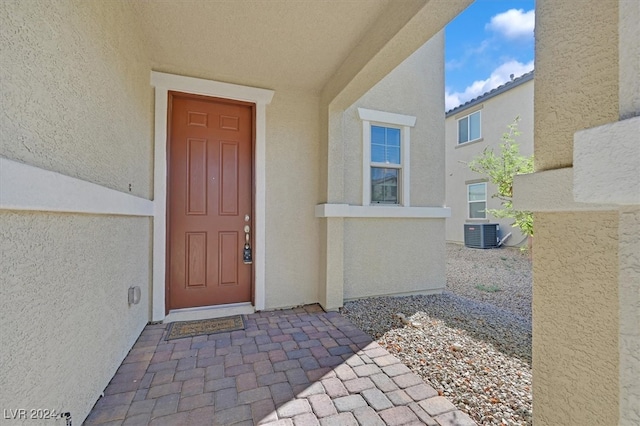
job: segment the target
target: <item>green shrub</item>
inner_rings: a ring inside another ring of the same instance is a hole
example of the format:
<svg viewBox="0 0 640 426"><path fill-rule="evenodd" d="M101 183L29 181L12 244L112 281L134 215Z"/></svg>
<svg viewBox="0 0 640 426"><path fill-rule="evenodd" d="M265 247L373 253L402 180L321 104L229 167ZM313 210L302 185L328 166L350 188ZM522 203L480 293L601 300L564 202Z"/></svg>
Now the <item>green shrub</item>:
<svg viewBox="0 0 640 426"><path fill-rule="evenodd" d="M526 235L533 236L533 213L528 211L515 210L512 205L513 181L515 175L534 172L533 156L527 157L520 155L519 147L514 138L519 136L518 125L520 119L518 115L508 127L508 131L502 135L499 152L495 154L492 148L485 148L482 154L468 163L468 167L473 171L487 176L489 181L497 186L498 192L492 195L492 198L497 198L501 200L502 209L487 209L486 211L496 218L514 218L512 226L518 228Z"/></svg>

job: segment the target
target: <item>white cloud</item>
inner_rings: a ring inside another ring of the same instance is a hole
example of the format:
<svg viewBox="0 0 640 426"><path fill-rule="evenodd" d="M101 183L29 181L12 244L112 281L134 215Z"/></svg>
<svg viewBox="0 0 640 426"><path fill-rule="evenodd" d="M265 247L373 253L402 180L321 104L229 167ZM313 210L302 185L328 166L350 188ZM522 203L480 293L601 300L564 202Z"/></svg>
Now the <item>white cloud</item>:
<svg viewBox="0 0 640 426"><path fill-rule="evenodd" d="M462 92L450 92L446 89L445 96L445 109L449 110L458 106L483 94L511 80L511 74L518 77L532 70L535 62L531 61L525 64L515 60L512 60L501 65L492 72L488 79L475 81Z"/></svg>
<svg viewBox="0 0 640 426"><path fill-rule="evenodd" d="M490 23L487 24L485 28L504 35L507 39L515 39L533 37L533 33L535 25L535 11L532 10L525 12L521 9L510 9L510 10L496 15L492 17Z"/></svg>
<svg viewBox="0 0 640 426"><path fill-rule="evenodd" d="M461 58L455 59L450 60L445 63L445 70L453 70L462 68L472 59L470 58L476 57L484 53L490 46L490 40L484 40L476 47L472 47L466 48Z"/></svg>

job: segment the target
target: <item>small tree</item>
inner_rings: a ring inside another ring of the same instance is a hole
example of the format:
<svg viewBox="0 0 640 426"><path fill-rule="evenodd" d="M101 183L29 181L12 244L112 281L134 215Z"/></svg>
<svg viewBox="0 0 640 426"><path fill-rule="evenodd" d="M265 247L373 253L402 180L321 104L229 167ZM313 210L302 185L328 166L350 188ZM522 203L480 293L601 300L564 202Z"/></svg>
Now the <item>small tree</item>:
<svg viewBox="0 0 640 426"><path fill-rule="evenodd" d="M471 161L467 166L473 171L487 176L491 182L497 186L498 192L491 197L501 199L502 209L487 209L486 211L497 218L514 218L513 227L518 227L524 235L533 236L533 213L528 211L515 210L512 205L513 185L513 179L515 175L533 172L533 156L527 157L520 155L519 146L515 141L515 137L519 136L518 124L521 117L517 116L512 123L507 126L508 132L504 133L501 139L500 150L498 154L493 153L493 149L485 148L482 154Z"/></svg>

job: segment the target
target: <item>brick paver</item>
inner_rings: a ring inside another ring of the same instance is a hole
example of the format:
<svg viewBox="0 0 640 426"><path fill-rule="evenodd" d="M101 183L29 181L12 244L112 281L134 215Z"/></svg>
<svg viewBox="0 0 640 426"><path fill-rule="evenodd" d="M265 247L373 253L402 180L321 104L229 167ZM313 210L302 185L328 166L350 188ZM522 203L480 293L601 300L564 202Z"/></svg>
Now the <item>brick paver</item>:
<svg viewBox="0 0 640 426"><path fill-rule="evenodd" d="M353 413L356 418L361 425L374 426L385 426L384 422L373 408L369 407L361 407L353 411Z"/></svg>
<svg viewBox="0 0 640 426"><path fill-rule="evenodd" d="M435 419L438 425L445 426L473 426L477 424L465 413L458 410L454 410L456 411L451 411L438 416Z"/></svg>
<svg viewBox="0 0 640 426"><path fill-rule="evenodd" d="M338 398L332 401L335 406L339 412L353 411L358 408L367 406L366 402L361 395L356 394Z"/></svg>
<svg viewBox="0 0 640 426"><path fill-rule="evenodd" d="M376 388L371 389L363 390L362 395L370 406L377 411L381 411L393 407L393 405L390 400L386 397L382 391Z"/></svg>
<svg viewBox="0 0 640 426"><path fill-rule="evenodd" d="M379 413L381 417L386 423L388 425L401 425L413 422L419 421L418 417L415 414L409 407L403 406L399 406L390 408Z"/></svg>
<svg viewBox="0 0 640 426"><path fill-rule="evenodd" d="M476 425L469 416L456 408L381 346L339 314L334 312L325 313L317 304L279 311L257 313L245 316L245 330L165 341L167 324L155 324L147 326L85 421L85 425L228 425L368 425L425 424L431 426Z"/></svg>
<svg viewBox="0 0 640 426"><path fill-rule="evenodd" d="M437 397L426 399L418 404L431 416L436 416L447 412L452 411L456 408L450 401L443 397L437 396Z"/></svg>

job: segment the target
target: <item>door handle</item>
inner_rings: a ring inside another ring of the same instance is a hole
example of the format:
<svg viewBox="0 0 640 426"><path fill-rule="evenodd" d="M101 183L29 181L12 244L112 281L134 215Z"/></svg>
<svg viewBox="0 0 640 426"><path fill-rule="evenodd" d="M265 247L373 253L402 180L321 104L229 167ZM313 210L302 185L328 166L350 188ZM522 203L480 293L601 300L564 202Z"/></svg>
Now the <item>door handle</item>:
<svg viewBox="0 0 640 426"><path fill-rule="evenodd" d="M245 242L243 250L243 263L246 264L252 264L252 252L250 244L250 228L249 224L244 226L245 238Z"/></svg>

